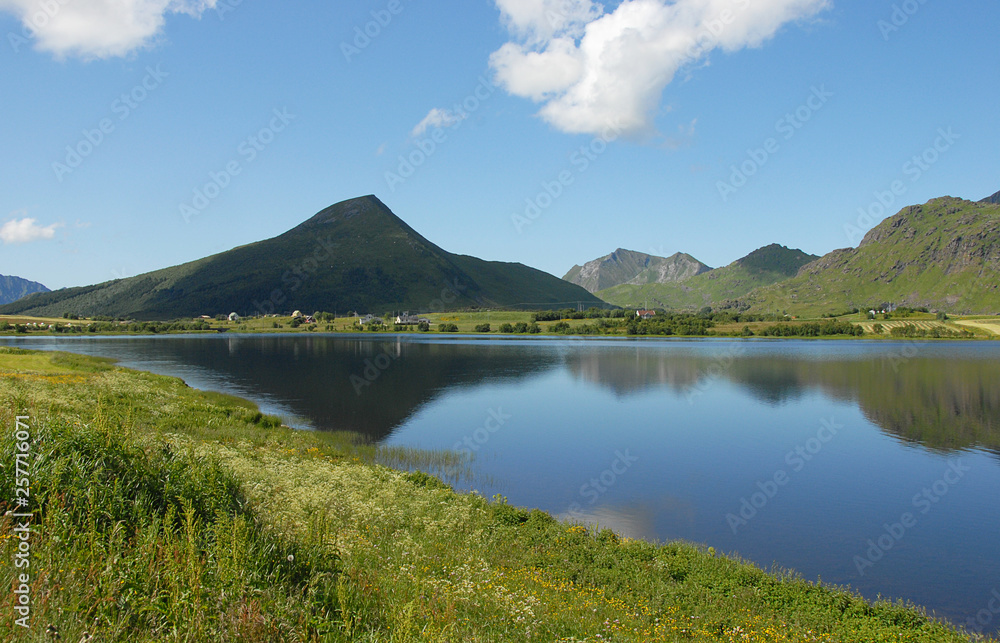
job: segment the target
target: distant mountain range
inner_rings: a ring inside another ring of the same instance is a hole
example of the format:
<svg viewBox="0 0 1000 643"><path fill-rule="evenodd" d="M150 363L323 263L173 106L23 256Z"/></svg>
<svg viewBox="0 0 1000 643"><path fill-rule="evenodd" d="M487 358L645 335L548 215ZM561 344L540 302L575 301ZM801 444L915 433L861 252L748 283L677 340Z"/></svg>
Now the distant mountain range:
<svg viewBox="0 0 1000 643"><path fill-rule="evenodd" d="M694 310L707 307L810 316L891 304L960 313L1000 313L1000 192L978 203L946 196L919 206L908 207L871 229L857 248L839 249L821 257L775 244L761 248L723 268L699 270L688 261L689 270L675 270L659 280L653 275L653 266L677 264L678 258L688 258L698 266L705 266L687 255L664 258L621 250L571 270L564 278L582 284L608 303L624 307L653 307L677 310Z"/></svg>
<svg viewBox="0 0 1000 643"><path fill-rule="evenodd" d="M737 308L758 311L793 311L797 314L817 314L889 303L914 307L919 306L956 313L1000 313L1000 206L988 201L975 202L944 196L919 206L907 207L869 231L857 248L836 250L801 268L795 277L751 292L730 303Z"/></svg>
<svg viewBox="0 0 1000 643"><path fill-rule="evenodd" d="M541 309L614 305L691 309L704 307L810 315L890 304L925 307L955 313L995 313L1000 311L1000 192L978 203L947 196L906 208L869 231L858 248L838 249L820 258L776 244L761 248L727 266L714 270L687 254L660 257L622 249L571 269L562 280L522 264L493 262L447 252L418 234L372 195L335 204L282 235L192 262L126 279L50 292L43 285L13 277L0 277L1 314L59 316L65 313L149 319L168 319L234 312L241 314L323 310L333 312L442 311L473 307Z"/></svg>
<svg viewBox="0 0 1000 643"><path fill-rule="evenodd" d="M449 253L418 234L373 195L337 203L278 237L242 246L210 257L126 279L32 295L20 301L0 307L0 313L57 316L67 312L89 316L100 315L141 319L169 319L236 312L242 315L278 313L296 310L336 312L441 311L472 307L493 307L535 309L607 305L585 289L523 264L485 261L474 257Z"/></svg>
<svg viewBox="0 0 1000 643"><path fill-rule="evenodd" d="M0 305L14 302L29 294L40 292L49 292L48 288L40 283L13 276L6 276L0 275Z"/></svg>
<svg viewBox="0 0 1000 643"><path fill-rule="evenodd" d="M775 243L757 250L725 267L707 271L669 283L652 283L640 286L625 284L615 286L596 292L597 296L610 303L626 307L648 306L669 309L695 309L743 296L757 288L779 282L796 275L801 267L819 258L799 250L793 250Z"/></svg>
<svg viewBox="0 0 1000 643"><path fill-rule="evenodd" d="M688 254L678 253L665 258L619 248L610 254L588 262L581 266L575 265L562 279L581 286L592 293L622 284L641 285L679 282L712 269Z"/></svg>

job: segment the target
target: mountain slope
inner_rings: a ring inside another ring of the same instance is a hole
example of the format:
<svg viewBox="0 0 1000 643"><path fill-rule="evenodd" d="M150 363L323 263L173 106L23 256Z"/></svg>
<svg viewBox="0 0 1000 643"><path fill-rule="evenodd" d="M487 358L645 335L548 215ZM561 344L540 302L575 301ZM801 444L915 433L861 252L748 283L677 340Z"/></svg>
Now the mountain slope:
<svg viewBox="0 0 1000 643"><path fill-rule="evenodd" d="M857 249L836 250L801 269L795 278L754 291L736 301L737 307L758 311L786 311L799 314L817 314L889 303L910 306L923 306L955 313L992 313L1000 311L1000 205L944 197L906 208L869 231Z"/></svg>
<svg viewBox="0 0 1000 643"><path fill-rule="evenodd" d="M138 319L166 319L233 312L244 314L315 310L377 312L408 309L415 311L445 310L475 306L518 306L540 308L579 302L587 306L604 304L583 289L525 265L486 261L448 253L413 230L372 195L335 204L278 237L246 245L207 258L126 279L32 296L13 305L0 307L0 312L58 316L67 311L88 315L126 316Z"/></svg>
<svg viewBox="0 0 1000 643"><path fill-rule="evenodd" d="M576 265L563 277L564 280L579 285L592 292L627 283L639 285L643 284L681 281L712 269L689 255L680 252L665 258L619 248L612 253L586 263L582 266Z"/></svg>
<svg viewBox="0 0 1000 643"><path fill-rule="evenodd" d="M6 276L0 275L0 305L13 302L27 295L38 292L49 292L48 288L40 283L13 276Z"/></svg>
<svg viewBox="0 0 1000 643"><path fill-rule="evenodd" d="M998 192L987 198L981 201L981 203L994 204L1000 204L1000 192Z"/></svg>
<svg viewBox="0 0 1000 643"><path fill-rule="evenodd" d="M595 293L603 300L616 305L633 307L646 305L677 310L698 308L742 296L759 287L779 282L795 275L802 266L819 258L799 250L793 250L776 243L757 250L727 266L699 274L679 283L650 284L642 286L622 285L599 291Z"/></svg>

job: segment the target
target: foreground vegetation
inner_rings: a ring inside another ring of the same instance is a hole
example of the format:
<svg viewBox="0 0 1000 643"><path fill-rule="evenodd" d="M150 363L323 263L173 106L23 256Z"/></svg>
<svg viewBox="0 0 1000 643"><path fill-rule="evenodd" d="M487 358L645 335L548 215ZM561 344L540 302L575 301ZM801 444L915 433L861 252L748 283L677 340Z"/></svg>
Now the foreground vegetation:
<svg viewBox="0 0 1000 643"><path fill-rule="evenodd" d="M99 359L0 348L0 423L13 429L15 415L28 415L31 435L31 630L14 625L14 593L0 594L0 631L13 632L20 640L171 641L838 641L964 641L967 637L911 607L883 602L871 604L847 592L811 584L786 573L769 574L751 565L687 543L652 544L557 521L546 514L454 492L434 477L380 467L337 435L293 431L244 400L192 390L176 379L121 369ZM0 585L14 588L15 524L8 514L2 518ZM15 496L13 476L0 477L0 511ZM5 467L15 460L11 432L6 432L0 455Z"/></svg>

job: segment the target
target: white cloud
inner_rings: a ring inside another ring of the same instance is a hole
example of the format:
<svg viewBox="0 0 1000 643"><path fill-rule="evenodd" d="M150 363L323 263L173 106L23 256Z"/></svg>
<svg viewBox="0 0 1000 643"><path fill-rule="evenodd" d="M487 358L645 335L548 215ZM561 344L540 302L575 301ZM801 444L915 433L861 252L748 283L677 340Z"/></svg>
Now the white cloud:
<svg viewBox="0 0 1000 643"><path fill-rule="evenodd" d="M58 223L45 226L39 226L34 218L25 217L21 219L13 219L5 223L0 229L0 239L5 244L20 244L45 239L52 239L55 234L55 230L63 225Z"/></svg>
<svg viewBox="0 0 1000 643"><path fill-rule="evenodd" d="M62 57L72 55L84 58L108 58L126 55L135 50L152 44L161 32L168 14L182 13L197 18L206 10L215 6L218 0L0 0L0 10L15 15L23 24L23 35L34 40L37 49Z"/></svg>
<svg viewBox="0 0 1000 643"><path fill-rule="evenodd" d="M510 31L529 44L540 44L559 36L579 37L587 24L599 18L604 12L603 7L589 0L497 0L497 5L501 9L504 22Z"/></svg>
<svg viewBox="0 0 1000 643"><path fill-rule="evenodd" d="M757 47L774 36L778 29L789 22L811 18L831 4L832 0L623 0L611 13L589 0L495 0L505 24L515 38L493 53L490 62L499 84L508 92L541 103L540 116L557 129L570 133L599 134L617 125L625 135L638 136L653 133L653 119L663 90L683 66L699 62L715 49L731 53L748 47Z"/></svg>
<svg viewBox="0 0 1000 643"><path fill-rule="evenodd" d="M453 113L447 109L433 108L429 112L419 124L412 130L411 135L413 137L421 136L426 130L432 127L449 127L461 121L462 117Z"/></svg>

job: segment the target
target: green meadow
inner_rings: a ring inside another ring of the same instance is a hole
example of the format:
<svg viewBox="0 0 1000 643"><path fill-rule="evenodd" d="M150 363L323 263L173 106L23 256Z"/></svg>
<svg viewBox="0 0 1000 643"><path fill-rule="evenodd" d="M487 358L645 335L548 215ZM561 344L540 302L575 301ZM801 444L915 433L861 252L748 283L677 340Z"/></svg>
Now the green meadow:
<svg viewBox="0 0 1000 643"><path fill-rule="evenodd" d="M602 328L595 318L576 319L568 317L538 321L536 330L531 332L504 332L504 325L532 324L536 312L497 310L473 310L422 314L430 322L428 328L422 330L413 325L395 327L393 315L382 315L385 324L361 326L357 317L335 317L324 314L314 323L288 317L263 317L238 319L182 320L170 322L114 322L91 319L36 318L26 317L0 316L0 336L71 336L233 333L396 333L429 334L552 335L627 336L631 334L625 325L631 318L610 319ZM767 333L772 327L791 328L833 320L853 324L864 330L863 338L893 338L892 329L911 325L925 337L960 337L964 333L980 339L991 339L1000 335L1000 322L996 316L956 316L942 323L931 313L910 313L904 316L890 315L893 320L868 320L864 313L817 317L768 316L768 321L740 321L741 313L712 312L714 320L707 329L689 328L674 335L735 337L760 335L781 337L781 333ZM701 316L693 313L666 313L666 315L696 320ZM784 336L797 336L794 331ZM845 337L839 333L830 337Z"/></svg>
<svg viewBox="0 0 1000 643"><path fill-rule="evenodd" d="M378 464L387 460L405 469L420 465L450 469L464 464L454 457L357 445L350 436L292 430L243 399L193 390L179 380L116 367L105 360L0 347L0 420L5 428L0 459L7 472L24 446L31 455L29 507L33 515L30 537L30 629L15 624L17 595L9 588L0 595L0 629L23 641L393 641L783 641L868 642L966 641L970 638L908 605L866 601L846 590L807 582L784 570L764 571L731 555L684 542L654 543L625 539L610 531L558 521L544 512L511 506L503 499L456 493L436 477ZM0 477L0 585L18 588L14 562L21 541L14 530L15 475ZM29 444L14 445L15 416L28 416Z"/></svg>

